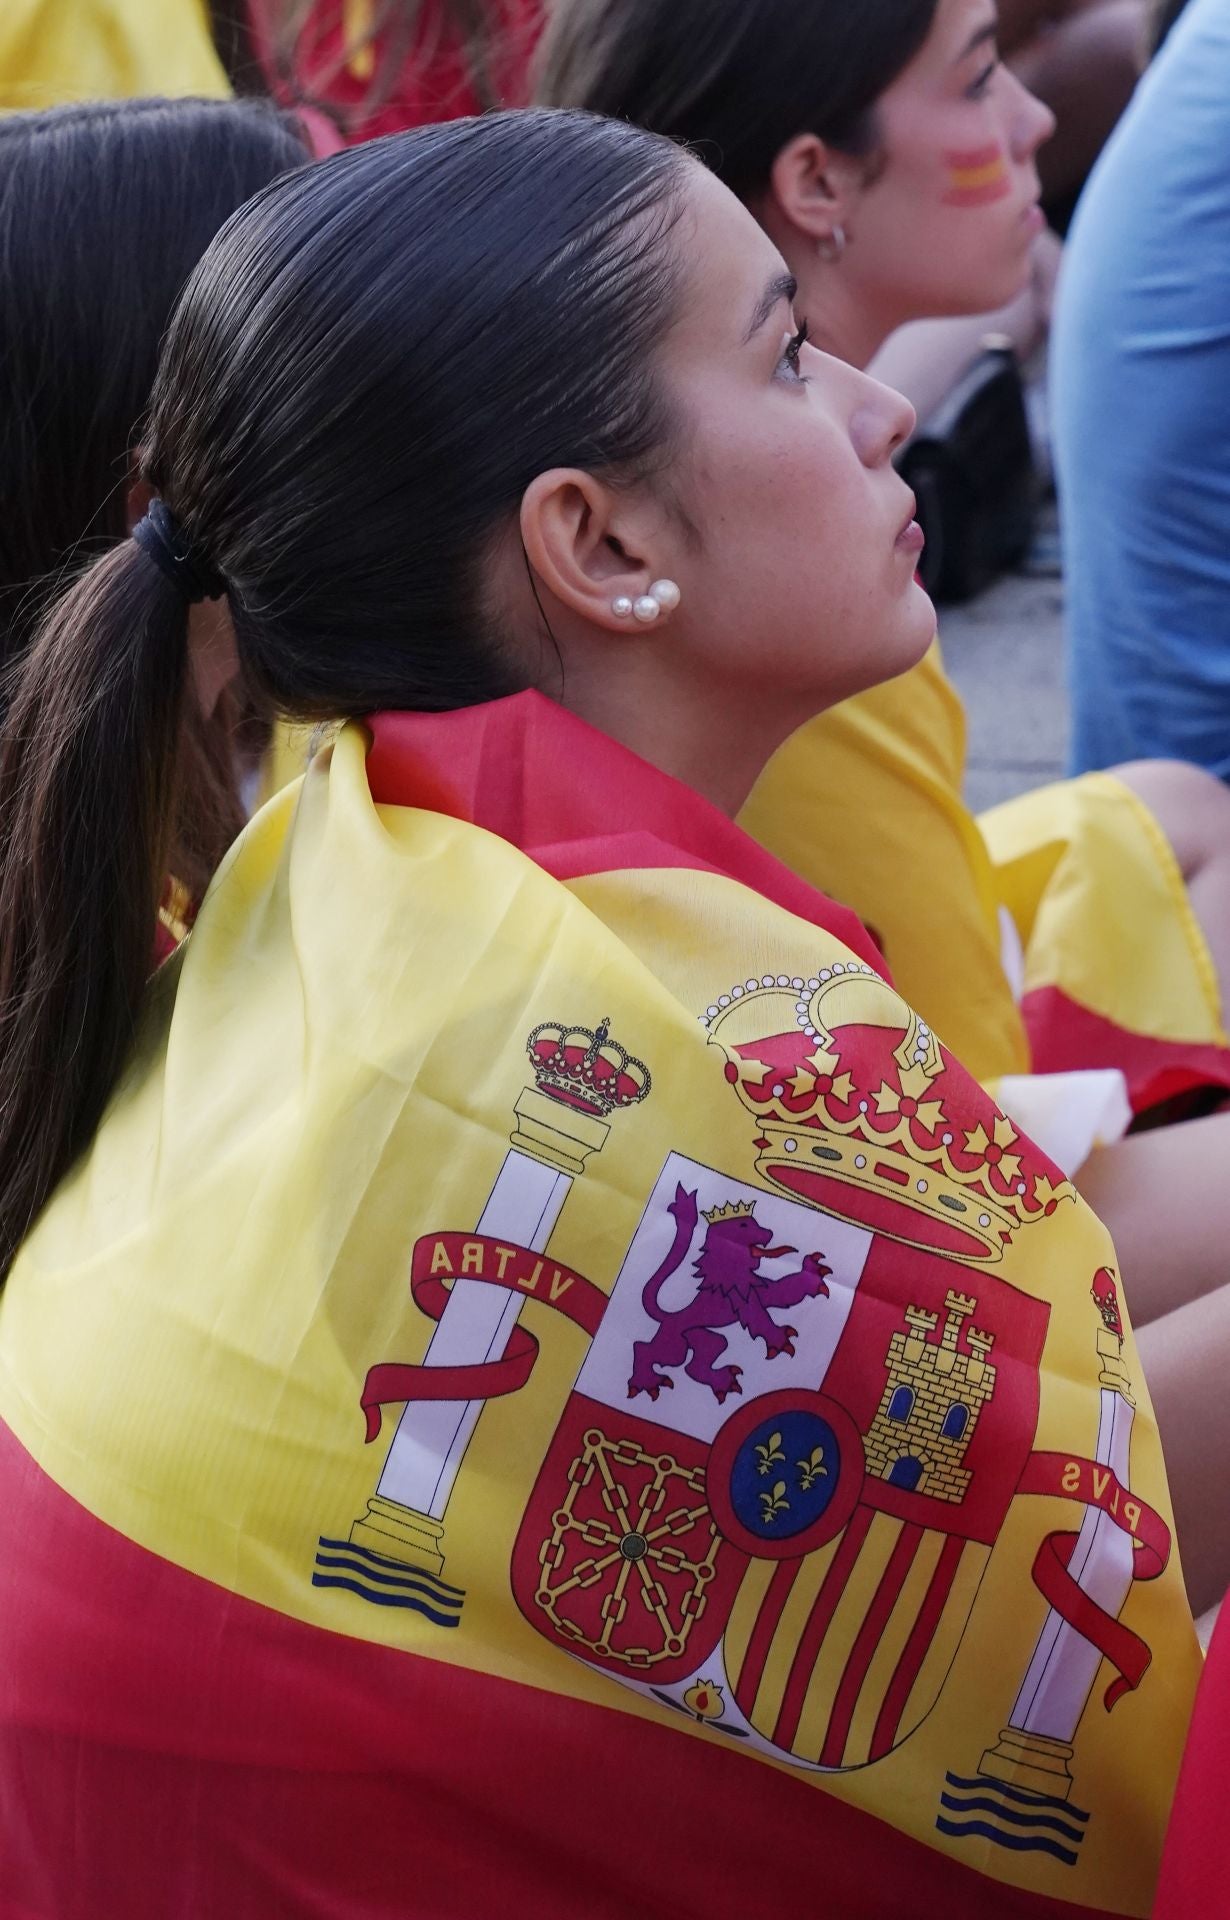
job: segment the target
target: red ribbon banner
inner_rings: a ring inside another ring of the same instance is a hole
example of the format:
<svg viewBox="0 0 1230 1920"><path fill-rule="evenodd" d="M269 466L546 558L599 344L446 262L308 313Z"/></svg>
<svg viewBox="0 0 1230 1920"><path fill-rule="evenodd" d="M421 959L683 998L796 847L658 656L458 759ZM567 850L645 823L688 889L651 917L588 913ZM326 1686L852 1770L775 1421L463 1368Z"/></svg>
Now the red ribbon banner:
<svg viewBox="0 0 1230 1920"><path fill-rule="evenodd" d="M1110 1467L1091 1460L1053 1451L1032 1454L1018 1487L1021 1493L1064 1498L1097 1508L1134 1539L1133 1580L1151 1580L1159 1577L1169 1558L1171 1543L1169 1527L1153 1509L1122 1485ZM1036 1585L1055 1611L1095 1646L1115 1669L1118 1676L1104 1694L1104 1705L1109 1712L1126 1693L1137 1688L1153 1657L1147 1643L1085 1593L1068 1569L1079 1535L1056 1531L1047 1536L1040 1545L1031 1570Z"/></svg>
<svg viewBox="0 0 1230 1920"><path fill-rule="evenodd" d="M595 1284L571 1268L512 1242L474 1233L446 1232L421 1236L414 1248L411 1267L411 1288L415 1303L437 1323L445 1310L454 1278L473 1281L520 1293L564 1315L592 1337L597 1332L608 1298ZM361 1399L370 1444L381 1431L381 1408L391 1404L425 1400L484 1400L516 1392L527 1383L539 1353L539 1342L528 1330L516 1325L500 1358L459 1366L381 1363L368 1370Z"/></svg>

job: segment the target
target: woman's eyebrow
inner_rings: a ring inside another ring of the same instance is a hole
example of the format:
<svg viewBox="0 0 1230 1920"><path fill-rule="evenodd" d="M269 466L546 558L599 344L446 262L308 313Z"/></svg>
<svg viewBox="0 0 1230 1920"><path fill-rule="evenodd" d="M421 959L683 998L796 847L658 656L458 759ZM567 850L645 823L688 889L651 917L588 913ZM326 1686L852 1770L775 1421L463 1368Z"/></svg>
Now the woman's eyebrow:
<svg viewBox="0 0 1230 1920"><path fill-rule="evenodd" d="M953 63L958 66L965 60L982 44L993 41L998 37L998 17L993 13L972 35Z"/></svg>
<svg viewBox="0 0 1230 1920"><path fill-rule="evenodd" d="M749 344L783 300L793 302L798 290L797 280L791 274L779 274L771 280L758 302L744 337L744 344Z"/></svg>

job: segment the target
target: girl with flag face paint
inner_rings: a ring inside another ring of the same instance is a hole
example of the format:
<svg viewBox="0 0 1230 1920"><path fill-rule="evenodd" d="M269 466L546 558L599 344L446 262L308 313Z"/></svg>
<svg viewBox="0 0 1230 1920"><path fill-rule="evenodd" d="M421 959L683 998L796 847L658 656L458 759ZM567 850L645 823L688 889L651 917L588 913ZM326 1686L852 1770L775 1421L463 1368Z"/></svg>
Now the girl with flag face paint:
<svg viewBox="0 0 1230 1920"><path fill-rule="evenodd" d="M56 1916L528 1915L814 1913L819 1883L840 1915L1146 1913L1198 1665L1159 1446L1108 1235L1071 1186L898 995L859 921L781 867L732 823L765 761L806 717L917 660L932 638L911 499L890 461L913 419L902 399L808 342L782 255L728 190L669 142L592 116L533 113L473 120L355 149L273 185L232 218L193 274L166 339L141 460L151 511L50 613L23 668L0 743L0 1839L0 1908ZM287 715L335 728L300 784L270 802L228 852L184 946L148 981L148 930L165 862L198 600L226 607L245 675Z"/></svg>
<svg viewBox="0 0 1230 1920"><path fill-rule="evenodd" d="M878 935L901 988L1084 1188L1117 1237L1137 1324L1149 1323L1146 1347L1181 1508L1197 1607L1216 1605L1230 1580L1230 1533L1204 1495L1209 1426L1191 1413L1219 1403L1213 1360L1230 1295L1223 1296L1226 1214L1215 1197L1230 1127L1218 1107L1230 1080L1223 997L1230 970L1230 799L1220 781L1180 763L1142 763L1046 788L975 819L963 804L964 714L935 646L917 668L808 724L772 759L740 814L741 823L798 873L853 906ZM823 6L675 4L666 0L561 0L543 54L539 98L614 114L692 144L756 216L799 280L798 305L819 345L861 367L905 320L980 312L1022 288L1039 219L1035 158L1052 118L997 59L994 0L833 1ZM1187 1119L1186 1126L1123 1139L1142 1115Z"/></svg>

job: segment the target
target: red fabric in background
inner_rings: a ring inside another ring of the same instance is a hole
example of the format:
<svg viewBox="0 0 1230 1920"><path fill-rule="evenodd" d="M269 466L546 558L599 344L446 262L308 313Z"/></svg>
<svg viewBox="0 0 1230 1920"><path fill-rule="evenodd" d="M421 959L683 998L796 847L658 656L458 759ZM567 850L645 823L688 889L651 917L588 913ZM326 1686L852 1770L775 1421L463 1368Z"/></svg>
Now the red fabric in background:
<svg viewBox="0 0 1230 1920"><path fill-rule="evenodd" d="M1227 1788L1230 1783L1230 1607L1223 1607L1213 1637L1198 1692L1165 1844L1153 1920L1219 1920L1230 1913L1230 1826L1227 1822Z"/></svg>
<svg viewBox="0 0 1230 1920"><path fill-rule="evenodd" d="M355 75L342 61L345 48L345 0L317 0L301 37L294 86L288 86L276 67L270 0L248 0L253 44L277 99L290 106L318 97L343 118L331 139L312 116L311 132L318 151L481 111L483 104L474 88L460 35L447 24L442 0L425 0L409 57L403 63L388 98L368 117L364 107L377 80L383 82L382 52L388 33L375 39L376 71L371 78ZM485 11L490 21L489 81L498 105L523 106L528 98L530 66L543 20L544 0L487 0Z"/></svg>
<svg viewBox="0 0 1230 1920"><path fill-rule="evenodd" d="M423 808L475 824L519 847L542 869L561 880L616 870L683 867L723 874L833 935L886 979L885 961L857 916L813 889L695 792L538 693L525 692L497 702L444 714L383 713L367 721L373 740L366 764L370 789L377 803Z"/></svg>
<svg viewBox="0 0 1230 1920"><path fill-rule="evenodd" d="M48 1479L0 1422L0 1920L489 1920L744 1920L759 1912L783 1920L1092 1920L1091 1910L1002 1888L774 1766L674 1729L300 1623L175 1568L101 1523ZM1167 1908L1189 1920L1216 1907ZM315 1543L304 1540L305 1578Z"/></svg>
<svg viewBox="0 0 1230 1920"><path fill-rule="evenodd" d="M1230 1050L1213 1045L1167 1040L1129 1031L1078 1003L1056 987L1031 989L1020 1003L1035 1072L1046 1073L1098 1068L1117 1068L1125 1075L1129 1104L1135 1114L1203 1087L1230 1088Z"/></svg>

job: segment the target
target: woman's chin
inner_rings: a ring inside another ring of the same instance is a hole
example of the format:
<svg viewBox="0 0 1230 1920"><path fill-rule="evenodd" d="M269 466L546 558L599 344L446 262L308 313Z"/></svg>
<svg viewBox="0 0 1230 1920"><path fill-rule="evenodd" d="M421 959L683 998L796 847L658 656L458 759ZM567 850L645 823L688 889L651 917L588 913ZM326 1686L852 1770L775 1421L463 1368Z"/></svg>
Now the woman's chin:
<svg viewBox="0 0 1230 1920"><path fill-rule="evenodd" d="M1032 275L1032 234L1023 245L1014 247L997 274L982 274L946 300L938 296L925 314L918 314L917 318L970 318L997 313L1025 293L1030 284Z"/></svg>
<svg viewBox="0 0 1230 1920"><path fill-rule="evenodd" d="M859 683L846 688L828 704L835 704L898 678L918 665L930 649L937 632L937 618L931 602L922 587L915 582L911 588L909 605L897 615L891 633L880 632L876 646L868 648L859 661Z"/></svg>
<svg viewBox="0 0 1230 1920"><path fill-rule="evenodd" d="M938 622L934 604L916 577L910 587L908 604L900 628L900 645L893 650L895 656L892 663L887 665L882 678L893 679L918 664L926 654L936 637Z"/></svg>

